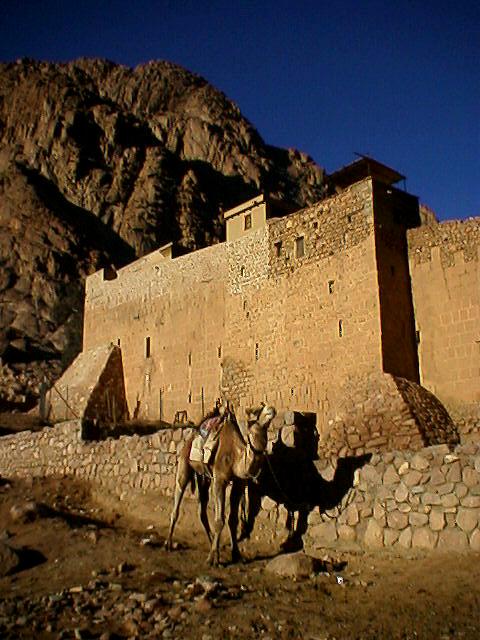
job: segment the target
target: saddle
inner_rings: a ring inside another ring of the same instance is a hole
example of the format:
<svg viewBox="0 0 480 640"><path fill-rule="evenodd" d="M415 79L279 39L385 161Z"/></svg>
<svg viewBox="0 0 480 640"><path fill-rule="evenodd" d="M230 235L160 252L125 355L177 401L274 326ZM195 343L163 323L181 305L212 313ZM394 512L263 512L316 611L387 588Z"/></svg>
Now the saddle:
<svg viewBox="0 0 480 640"><path fill-rule="evenodd" d="M212 463L218 444L218 440L225 416L214 416L208 418L203 421L199 428L199 434L193 439L189 457L190 461L198 462L202 462L206 464Z"/></svg>

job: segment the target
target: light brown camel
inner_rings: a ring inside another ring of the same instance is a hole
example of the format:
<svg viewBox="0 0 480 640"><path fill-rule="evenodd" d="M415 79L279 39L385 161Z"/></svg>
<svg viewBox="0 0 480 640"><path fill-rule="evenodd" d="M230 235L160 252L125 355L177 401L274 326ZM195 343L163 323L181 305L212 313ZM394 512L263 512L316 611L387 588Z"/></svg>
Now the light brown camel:
<svg viewBox="0 0 480 640"><path fill-rule="evenodd" d="M257 409L247 409L248 427L246 437L243 436L232 412L227 410L219 435L218 446L212 463L195 462L189 459L192 442L195 436L191 436L185 443L179 455L175 484L174 504L171 516L169 533L165 545L168 550L172 549L173 531L178 518L180 506L187 485L196 483L198 489L199 511L200 519L206 531L211 546L207 561L210 565L219 566L220 557L220 539L225 521L225 502L227 485L231 483L229 523L233 563L241 558L237 538L238 514L240 501L247 481L257 476L260 471L267 444L267 430L276 413L274 408L262 403ZM210 530L207 512L210 482L213 482L213 492L215 504L215 522L213 539Z"/></svg>

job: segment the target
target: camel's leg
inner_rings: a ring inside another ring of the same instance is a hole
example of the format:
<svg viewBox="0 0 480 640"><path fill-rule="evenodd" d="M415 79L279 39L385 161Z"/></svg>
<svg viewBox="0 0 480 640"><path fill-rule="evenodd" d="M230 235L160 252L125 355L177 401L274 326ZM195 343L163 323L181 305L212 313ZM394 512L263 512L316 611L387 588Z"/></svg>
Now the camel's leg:
<svg viewBox="0 0 480 640"><path fill-rule="evenodd" d="M202 524L206 532L209 541L211 544L212 540L211 531L208 518L208 513L207 509L209 500L209 493L210 481L205 476L201 476L197 474L197 483L199 506L199 517Z"/></svg>
<svg viewBox="0 0 480 640"><path fill-rule="evenodd" d="M308 509L300 509L296 526L295 525L295 518L293 510L288 512L286 527L288 530L288 535L285 541L281 545L281 549L286 552L292 552L300 550L303 548L303 542L302 537L308 526Z"/></svg>
<svg viewBox="0 0 480 640"><path fill-rule="evenodd" d="M171 515L169 532L165 544L165 548L168 550L172 550L173 546L173 534L175 525L178 519L181 502L186 488L188 484L192 479L192 474L194 473L188 462L185 458L181 457L178 460L175 482L174 504Z"/></svg>
<svg viewBox="0 0 480 640"><path fill-rule="evenodd" d="M232 563L238 562L241 558L240 549L239 551L237 536L238 518L240 501L244 492L245 485L240 481L233 480L230 497L230 509L228 521L231 541L232 557Z"/></svg>
<svg viewBox="0 0 480 640"><path fill-rule="evenodd" d="M261 500L262 496L259 488L250 481L247 486L247 492L248 496L247 501L247 510L246 519L242 518L239 542L249 538L253 530L256 518L261 508Z"/></svg>
<svg viewBox="0 0 480 640"><path fill-rule="evenodd" d="M213 489L215 504L215 524L213 540L211 546L210 552L207 559L208 565L217 566L220 564L220 540L225 521L225 501L226 487L227 483L222 479L214 478L213 485Z"/></svg>

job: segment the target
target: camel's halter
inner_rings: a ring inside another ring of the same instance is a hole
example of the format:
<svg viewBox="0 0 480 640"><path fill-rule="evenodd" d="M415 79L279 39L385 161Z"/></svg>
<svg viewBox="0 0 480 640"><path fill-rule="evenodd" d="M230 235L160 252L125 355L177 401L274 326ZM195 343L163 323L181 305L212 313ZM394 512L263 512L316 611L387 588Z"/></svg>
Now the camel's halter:
<svg viewBox="0 0 480 640"><path fill-rule="evenodd" d="M245 448L244 458L245 460L245 469L247 466L248 448L252 451L254 455L259 456L257 457L265 456L265 449L257 449L253 444L249 433L247 433L246 438L247 442L247 446ZM258 481L259 476L261 472L261 466L259 466L259 469L255 475L251 475L249 478L255 482Z"/></svg>

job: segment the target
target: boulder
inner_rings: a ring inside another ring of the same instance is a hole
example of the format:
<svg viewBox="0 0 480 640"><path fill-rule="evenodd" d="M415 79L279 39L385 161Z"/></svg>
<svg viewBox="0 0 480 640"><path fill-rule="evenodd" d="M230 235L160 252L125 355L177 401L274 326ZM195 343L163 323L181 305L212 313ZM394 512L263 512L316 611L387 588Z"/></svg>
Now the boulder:
<svg viewBox="0 0 480 640"><path fill-rule="evenodd" d="M17 554L14 549L9 546L3 542L0 541L0 577L3 577L11 573L15 570L19 563L19 559Z"/></svg>
<svg viewBox="0 0 480 640"><path fill-rule="evenodd" d="M265 570L268 573L273 573L280 576L294 578L306 578L316 571L320 565L320 561L312 557L307 555L302 551L299 552L281 555L276 557L267 563Z"/></svg>

